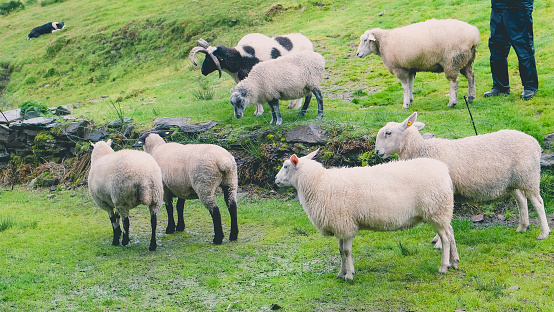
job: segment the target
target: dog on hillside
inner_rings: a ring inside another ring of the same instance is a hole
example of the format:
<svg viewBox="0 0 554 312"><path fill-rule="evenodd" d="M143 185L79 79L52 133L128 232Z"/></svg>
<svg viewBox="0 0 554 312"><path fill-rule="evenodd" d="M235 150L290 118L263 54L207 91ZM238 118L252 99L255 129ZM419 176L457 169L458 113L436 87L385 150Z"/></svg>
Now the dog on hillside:
<svg viewBox="0 0 554 312"><path fill-rule="evenodd" d="M35 38L48 33L53 33L57 31L61 30L66 27L65 26L63 22L50 22L43 25L33 28L31 32L30 32L28 36L28 40L32 39L30 38Z"/></svg>

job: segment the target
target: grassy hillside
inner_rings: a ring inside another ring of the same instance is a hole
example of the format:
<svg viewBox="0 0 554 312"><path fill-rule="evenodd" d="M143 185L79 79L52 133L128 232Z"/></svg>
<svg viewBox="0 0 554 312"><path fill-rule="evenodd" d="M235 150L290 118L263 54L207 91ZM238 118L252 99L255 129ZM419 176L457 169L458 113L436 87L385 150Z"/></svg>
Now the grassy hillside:
<svg viewBox="0 0 554 312"><path fill-rule="evenodd" d="M326 115L322 123L338 127L350 134L366 134L381 126L385 121L402 119L412 111L424 112L423 120L431 131L440 136L457 137L471 135L473 131L462 98L467 92L467 81L460 77L460 104L454 109L447 109L448 82L442 74L421 73L415 78L414 103L408 111L401 111L402 91L399 81L385 70L380 59L374 55L361 60L354 56L360 35L368 28L392 28L432 18L456 18L476 25L481 31L482 43L478 49L475 67L478 97L472 106L479 132L489 132L504 128L515 128L531 134L540 139L553 129L554 117L550 103L554 81L552 36L554 32L550 18L554 11L550 1L539 0L535 2L534 20L540 91L532 101L525 102L518 99L522 89L517 69L517 60L512 50L509 62L513 95L499 99L484 99L481 94L491 88L487 41L489 33L488 23L490 2L453 0L425 1L281 1L282 9L268 15L274 1L225 1L225 5L204 1L86 1L74 0L42 6L37 2L26 5L25 9L0 18L0 64L11 72L11 77L0 100L4 110L31 99L53 106L81 102L87 104L75 110L74 115L93 119L101 123L114 119L116 114L109 101L118 101L125 115L133 118L144 128L148 128L155 117L190 116L196 121L218 120L221 129L249 129L256 126L266 127L270 119L269 114L253 119L253 106L246 111L246 118L239 120L232 118L232 108L228 101L229 90L234 84L226 73L220 80L215 73L205 78L188 60L188 53L199 37L215 44L233 45L244 35L255 31L271 35L301 31L313 41L317 51L326 57L328 78L323 85ZM63 31L28 41L26 37L31 28L49 21L64 21L67 26ZM294 112L284 110L285 123L312 122L316 114L313 105L306 117L297 120ZM190 91L202 90L199 84L207 81L215 96L210 100L198 100ZM108 94L109 99L93 104L86 101ZM144 105L140 98L155 98Z"/></svg>

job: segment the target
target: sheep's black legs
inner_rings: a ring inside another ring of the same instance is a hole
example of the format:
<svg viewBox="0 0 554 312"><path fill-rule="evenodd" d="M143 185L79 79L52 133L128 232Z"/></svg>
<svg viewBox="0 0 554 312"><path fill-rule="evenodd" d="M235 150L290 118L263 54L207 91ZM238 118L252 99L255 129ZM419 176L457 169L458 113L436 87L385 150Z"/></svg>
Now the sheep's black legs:
<svg viewBox="0 0 554 312"><path fill-rule="evenodd" d="M322 119L324 114L323 111L323 101L322 94L320 90L316 88L315 87L312 91L316 98L318 103L318 115L316 118L316 120L320 120ZM307 109L307 106L306 107Z"/></svg>
<svg viewBox="0 0 554 312"><path fill-rule="evenodd" d="M184 231L185 227L183 212L184 212L184 207L185 199L178 198L177 204L176 207L178 216L178 220L176 228L176 231Z"/></svg>
<svg viewBox="0 0 554 312"><path fill-rule="evenodd" d="M306 112L310 102L312 98L312 94L308 94L305 98L304 104L303 105L300 111L297 116L300 117L304 116Z"/></svg>
<svg viewBox="0 0 554 312"><path fill-rule="evenodd" d="M129 222L129 218L128 216L123 219L123 238L121 243L124 247L125 246L129 243L129 226L130 226Z"/></svg>
<svg viewBox="0 0 554 312"><path fill-rule="evenodd" d="M214 227L214 236L213 243L217 245L221 244L223 239L223 234L221 221L221 217L219 209L216 204L210 211L210 215L211 215Z"/></svg>
<svg viewBox="0 0 554 312"><path fill-rule="evenodd" d="M113 240L112 245L117 246L119 245L119 242L121 234L120 221L120 217L118 213L111 213L110 218L111 224L112 222L113 234Z"/></svg>
<svg viewBox="0 0 554 312"><path fill-rule="evenodd" d="M229 188L228 186L222 186L222 191L223 189L225 203L226 203L230 214L231 220L231 227L230 238L229 236L230 241L233 241L237 239L239 230L238 231L237 216L237 204L234 198L231 198Z"/></svg>
<svg viewBox="0 0 554 312"><path fill-rule="evenodd" d="M165 204L168 217L168 224L166 228L166 234L171 234L175 232L175 225L173 209L173 197L171 196L166 195Z"/></svg>
<svg viewBox="0 0 554 312"><path fill-rule="evenodd" d="M152 251L156 250L157 246L156 237L157 217L157 214L155 213L151 213L151 231L152 229L151 239L150 243L149 250Z"/></svg>
<svg viewBox="0 0 554 312"><path fill-rule="evenodd" d="M277 99L275 99L268 102L269 107L270 106L272 114L272 119L270 123L270 124L274 124L277 126L281 125L283 121L279 110L279 100Z"/></svg>

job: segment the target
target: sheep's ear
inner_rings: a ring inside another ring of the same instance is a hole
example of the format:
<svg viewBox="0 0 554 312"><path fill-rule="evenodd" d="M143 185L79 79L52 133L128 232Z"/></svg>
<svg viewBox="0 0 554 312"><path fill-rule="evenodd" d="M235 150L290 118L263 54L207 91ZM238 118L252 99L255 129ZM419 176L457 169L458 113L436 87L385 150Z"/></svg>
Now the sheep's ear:
<svg viewBox="0 0 554 312"><path fill-rule="evenodd" d="M415 127L419 130L423 129L425 125L424 123L420 122L414 122L413 125Z"/></svg>
<svg viewBox="0 0 554 312"><path fill-rule="evenodd" d="M309 159L313 159L313 157L315 157L319 151L319 149L317 149L317 150L303 157L304 158Z"/></svg>
<svg viewBox="0 0 554 312"><path fill-rule="evenodd" d="M294 154L295 155L292 155L290 159L291 163L295 166L297 166L299 162L299 158Z"/></svg>
<svg viewBox="0 0 554 312"><path fill-rule="evenodd" d="M89 144L93 147L96 145L90 141L89 140Z"/></svg>
<svg viewBox="0 0 554 312"><path fill-rule="evenodd" d="M175 131L173 130L160 130L156 132L154 132L162 137L166 137L170 135Z"/></svg>
<svg viewBox="0 0 554 312"><path fill-rule="evenodd" d="M366 39L370 41L376 41L376 39L372 32L368 32L370 31L366 32L367 37Z"/></svg>
<svg viewBox="0 0 554 312"><path fill-rule="evenodd" d="M414 124L416 122L417 118L417 112L415 112L409 116L400 126L402 131L403 131Z"/></svg>

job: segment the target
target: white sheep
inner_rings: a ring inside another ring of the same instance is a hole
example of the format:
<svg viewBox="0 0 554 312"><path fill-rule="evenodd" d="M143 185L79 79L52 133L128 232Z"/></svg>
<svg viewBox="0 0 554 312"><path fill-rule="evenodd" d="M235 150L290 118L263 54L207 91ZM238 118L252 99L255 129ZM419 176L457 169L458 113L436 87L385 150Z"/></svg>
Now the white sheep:
<svg viewBox="0 0 554 312"><path fill-rule="evenodd" d="M121 244L125 247L129 242L129 210L141 204L149 206L151 218L151 228L152 232L149 250L153 251L157 249L156 236L157 214L163 203L162 171L152 156L144 152L126 149L115 152L111 147L111 139L107 142L100 141L93 145L91 160L91 166L88 177L89 192L94 201L99 207L108 212L113 229L113 245L119 245L120 236L122 232L120 226L120 218L123 219L123 237Z"/></svg>
<svg viewBox="0 0 554 312"><path fill-rule="evenodd" d="M442 20L431 19L426 21L394 29L384 30L379 28L368 30L360 37L360 42L357 52L357 56L362 58L373 53L381 58L387 70L398 78L401 82L404 93L403 108L407 109L413 101L413 82L418 71L431 72L444 72L446 77L450 82L449 107L454 107L458 101L458 72L466 77L468 82L468 101L471 102L476 96L474 73L472 67L475 57L476 48L480 42L480 33L476 27L464 22L452 19Z"/></svg>
<svg viewBox="0 0 554 312"><path fill-rule="evenodd" d="M242 118L245 108L251 104L268 102L272 112L271 124L282 125L282 119L279 109L279 100L287 100L305 97L304 105L298 115L299 117L304 115L314 93L318 103L318 112L317 121L323 117L323 101L320 86L323 79L325 60L320 54L310 51L295 52L276 59L263 62L255 66L247 77L230 90L231 94L230 101L234 108L234 114L236 118Z"/></svg>
<svg viewBox="0 0 554 312"><path fill-rule="evenodd" d="M231 48L221 45L214 47L210 46L206 41L202 39L198 40L198 47L193 48L189 55L191 62L195 65L194 55L199 52L207 54L200 71L205 76L218 69L220 77L222 70L229 74L233 79L237 83L247 77L252 68L260 62L274 59L286 54L306 50L313 51L313 43L305 36L298 33L293 33L285 35L277 35L271 38L265 35L256 33L246 35L239 41L235 47ZM300 98L296 100L291 100L288 108L300 108L302 102ZM263 114L263 108L262 103L257 103L254 115L258 116Z"/></svg>
<svg viewBox="0 0 554 312"><path fill-rule="evenodd" d="M352 257L352 240L359 230L390 231L409 228L423 221L431 224L445 243L439 273L445 273L449 267L457 268L459 261L453 230L450 224L453 212L453 188L447 166L439 161L431 159L420 159L408 161L401 161L368 167L326 169L318 162L312 160L317 151L298 159L295 154L284 163L276 178L276 185L291 185L297 190L300 203L314 226L323 235L333 235L338 238L341 257L341 269L337 277L346 280L353 280L354 269Z"/></svg>
<svg viewBox="0 0 554 312"><path fill-rule="evenodd" d="M420 157L427 157L437 159L448 165L455 189L455 200L475 202L485 202L499 199L508 195L514 196L519 207L519 225L516 232L525 232L529 225L527 200L531 201L538 214L542 231L537 239L544 239L548 237L549 229L544 208L544 202L540 195L540 166L541 148L536 139L522 132L514 130L502 130L497 132L453 140L436 138L424 139L419 132L425 125L417 121L417 112L416 111L401 123L390 122L380 129L377 135L375 147L377 154L381 157L385 158L397 153L400 159L412 159ZM436 248L440 248L440 242L438 242Z"/></svg>
<svg viewBox="0 0 554 312"><path fill-rule="evenodd" d="M173 142L166 143L161 136L166 136L174 132L165 130L152 130L143 132L133 147L143 146L144 150L156 160L161 168L164 191L164 200L168 216L168 225L165 233L172 233L176 230L183 231L185 227L183 215L184 204L186 199L199 199L208 210L212 218L214 229L213 244L221 244L224 236L222 228L220 212L215 197L215 190L221 186L231 219L230 241L236 240L238 235L237 212L237 200L238 178L236 162L233 156L226 150L220 146L209 144L189 144L185 145ZM173 197L177 197L178 222L176 227L173 215Z"/></svg>

